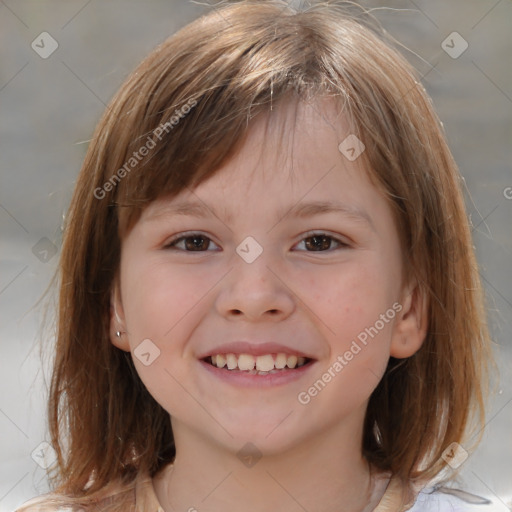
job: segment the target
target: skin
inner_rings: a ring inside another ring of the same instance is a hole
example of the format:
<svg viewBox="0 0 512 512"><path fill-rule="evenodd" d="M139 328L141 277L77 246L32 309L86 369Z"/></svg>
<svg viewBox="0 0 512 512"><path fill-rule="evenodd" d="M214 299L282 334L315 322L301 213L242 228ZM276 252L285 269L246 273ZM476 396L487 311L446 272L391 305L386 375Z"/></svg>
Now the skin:
<svg viewBox="0 0 512 512"><path fill-rule="evenodd" d="M122 243L120 278L112 293L111 341L122 350L133 352L143 339L150 339L161 353L148 367L133 357L137 371L150 393L170 414L177 450L176 461L152 479L156 494L165 511L197 509L202 512L265 511L272 508L285 512L306 509L320 512L373 510L384 492L386 479L370 483L369 467L361 453L363 421L369 397L383 376L389 357L408 358L420 348L426 333L426 305L414 282L404 282L399 238L388 203L367 177L360 158L351 163L337 148L352 130L328 100L318 100L310 105L283 104L272 112L272 121L268 126L264 117L256 118L240 151L212 178L174 198L153 201ZM244 389L211 376L198 361L198 355L220 343L243 339L281 342L312 355L317 361L299 380L277 387ZM297 401L298 394L309 389L349 348L358 335L372 325L397 302L402 308L307 405ZM324 213L305 218L276 214L295 205L318 200L339 201L365 212L369 221L339 212ZM172 215L164 208L185 200L203 202L216 211L205 218ZM247 236L252 236L264 250L252 264L243 260L234 250ZM173 237L189 231L201 233L200 251L187 250L183 240L173 249L167 246ZM253 467L246 467L236 454L248 441L254 444L263 456ZM327 234L326 247L311 239L311 230Z"/></svg>

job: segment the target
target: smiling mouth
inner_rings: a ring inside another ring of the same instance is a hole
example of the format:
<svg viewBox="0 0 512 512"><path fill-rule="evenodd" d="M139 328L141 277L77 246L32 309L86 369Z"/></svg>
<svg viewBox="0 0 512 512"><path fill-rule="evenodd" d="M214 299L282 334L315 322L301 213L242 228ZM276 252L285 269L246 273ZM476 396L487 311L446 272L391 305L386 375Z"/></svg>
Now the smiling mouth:
<svg viewBox="0 0 512 512"><path fill-rule="evenodd" d="M282 353L255 356L248 354L240 354L228 353L226 354L217 354L205 357L203 361L219 369L236 372L242 372L251 375L266 375L278 373L289 370L295 370L313 362L313 359L308 358L295 355L289 355Z"/></svg>

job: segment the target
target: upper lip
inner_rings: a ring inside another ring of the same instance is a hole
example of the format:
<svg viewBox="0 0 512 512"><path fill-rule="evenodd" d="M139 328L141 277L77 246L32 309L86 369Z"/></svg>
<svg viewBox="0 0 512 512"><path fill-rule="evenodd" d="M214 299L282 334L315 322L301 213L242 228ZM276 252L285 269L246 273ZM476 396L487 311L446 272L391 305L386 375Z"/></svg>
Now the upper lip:
<svg viewBox="0 0 512 512"><path fill-rule="evenodd" d="M257 356L271 354L283 353L287 355L295 355L311 359L315 359L312 356L298 349L286 346L278 343L272 342L253 343L246 341L235 341L216 346L202 353L198 357L198 359L203 359L209 356L220 354L226 354L230 353L237 354L247 354Z"/></svg>

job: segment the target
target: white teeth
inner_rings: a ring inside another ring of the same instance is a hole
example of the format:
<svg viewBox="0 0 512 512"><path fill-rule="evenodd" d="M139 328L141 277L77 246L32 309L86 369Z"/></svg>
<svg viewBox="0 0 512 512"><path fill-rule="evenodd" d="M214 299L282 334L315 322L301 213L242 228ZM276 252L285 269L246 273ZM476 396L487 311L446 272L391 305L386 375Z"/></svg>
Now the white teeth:
<svg viewBox="0 0 512 512"><path fill-rule="evenodd" d="M292 369L296 367L298 359L298 357L293 355L292 356L288 356L287 361L287 366Z"/></svg>
<svg viewBox="0 0 512 512"><path fill-rule="evenodd" d="M255 365L255 360L253 356L251 355L245 354L241 354L238 358L238 368L241 370L253 370Z"/></svg>
<svg viewBox="0 0 512 512"><path fill-rule="evenodd" d="M306 362L307 358L294 355L288 355L284 353L279 353L275 355L269 354L259 356L255 356L248 354L239 354L230 353L226 354L216 354L211 356L211 364L219 368L224 368L226 365L228 370L233 370L237 369L241 371L247 371L256 374L263 375L287 368L294 369L303 366Z"/></svg>
<svg viewBox="0 0 512 512"><path fill-rule="evenodd" d="M235 354L230 353L232 354L226 354L227 367L232 370L233 369L237 368L238 364L238 360Z"/></svg>
<svg viewBox="0 0 512 512"><path fill-rule="evenodd" d="M282 353L278 353L275 360L275 368L280 369L282 369L286 366L287 358L286 354Z"/></svg>
<svg viewBox="0 0 512 512"><path fill-rule="evenodd" d="M259 371L264 371L266 372L271 370L274 369L274 360L273 356L269 354L269 355L258 356L256 359L256 369ZM242 368L240 367L240 363L239 366L241 370Z"/></svg>

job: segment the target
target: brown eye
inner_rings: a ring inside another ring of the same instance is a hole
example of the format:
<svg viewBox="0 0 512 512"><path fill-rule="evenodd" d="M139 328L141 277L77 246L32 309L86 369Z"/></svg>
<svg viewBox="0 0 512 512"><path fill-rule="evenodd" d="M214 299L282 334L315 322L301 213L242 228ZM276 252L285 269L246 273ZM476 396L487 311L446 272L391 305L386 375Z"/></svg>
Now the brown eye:
<svg viewBox="0 0 512 512"><path fill-rule="evenodd" d="M215 243L208 237L200 233L192 233L187 235L183 235L175 238L165 245L165 248L187 252L204 252L211 251L210 246ZM312 233L303 239L298 244L303 243L307 252L330 252L342 248L349 247L349 245L337 238L325 233Z"/></svg>
<svg viewBox="0 0 512 512"><path fill-rule="evenodd" d="M336 238L325 233L313 233L303 239L300 243L304 242L305 247L307 252L325 252L330 250L333 242L338 245L335 249L340 248L347 247L349 245Z"/></svg>
<svg viewBox="0 0 512 512"><path fill-rule="evenodd" d="M199 233L192 233L192 234L176 238L167 244L164 248L176 248L183 251L188 252L205 252L213 241L208 237Z"/></svg>

